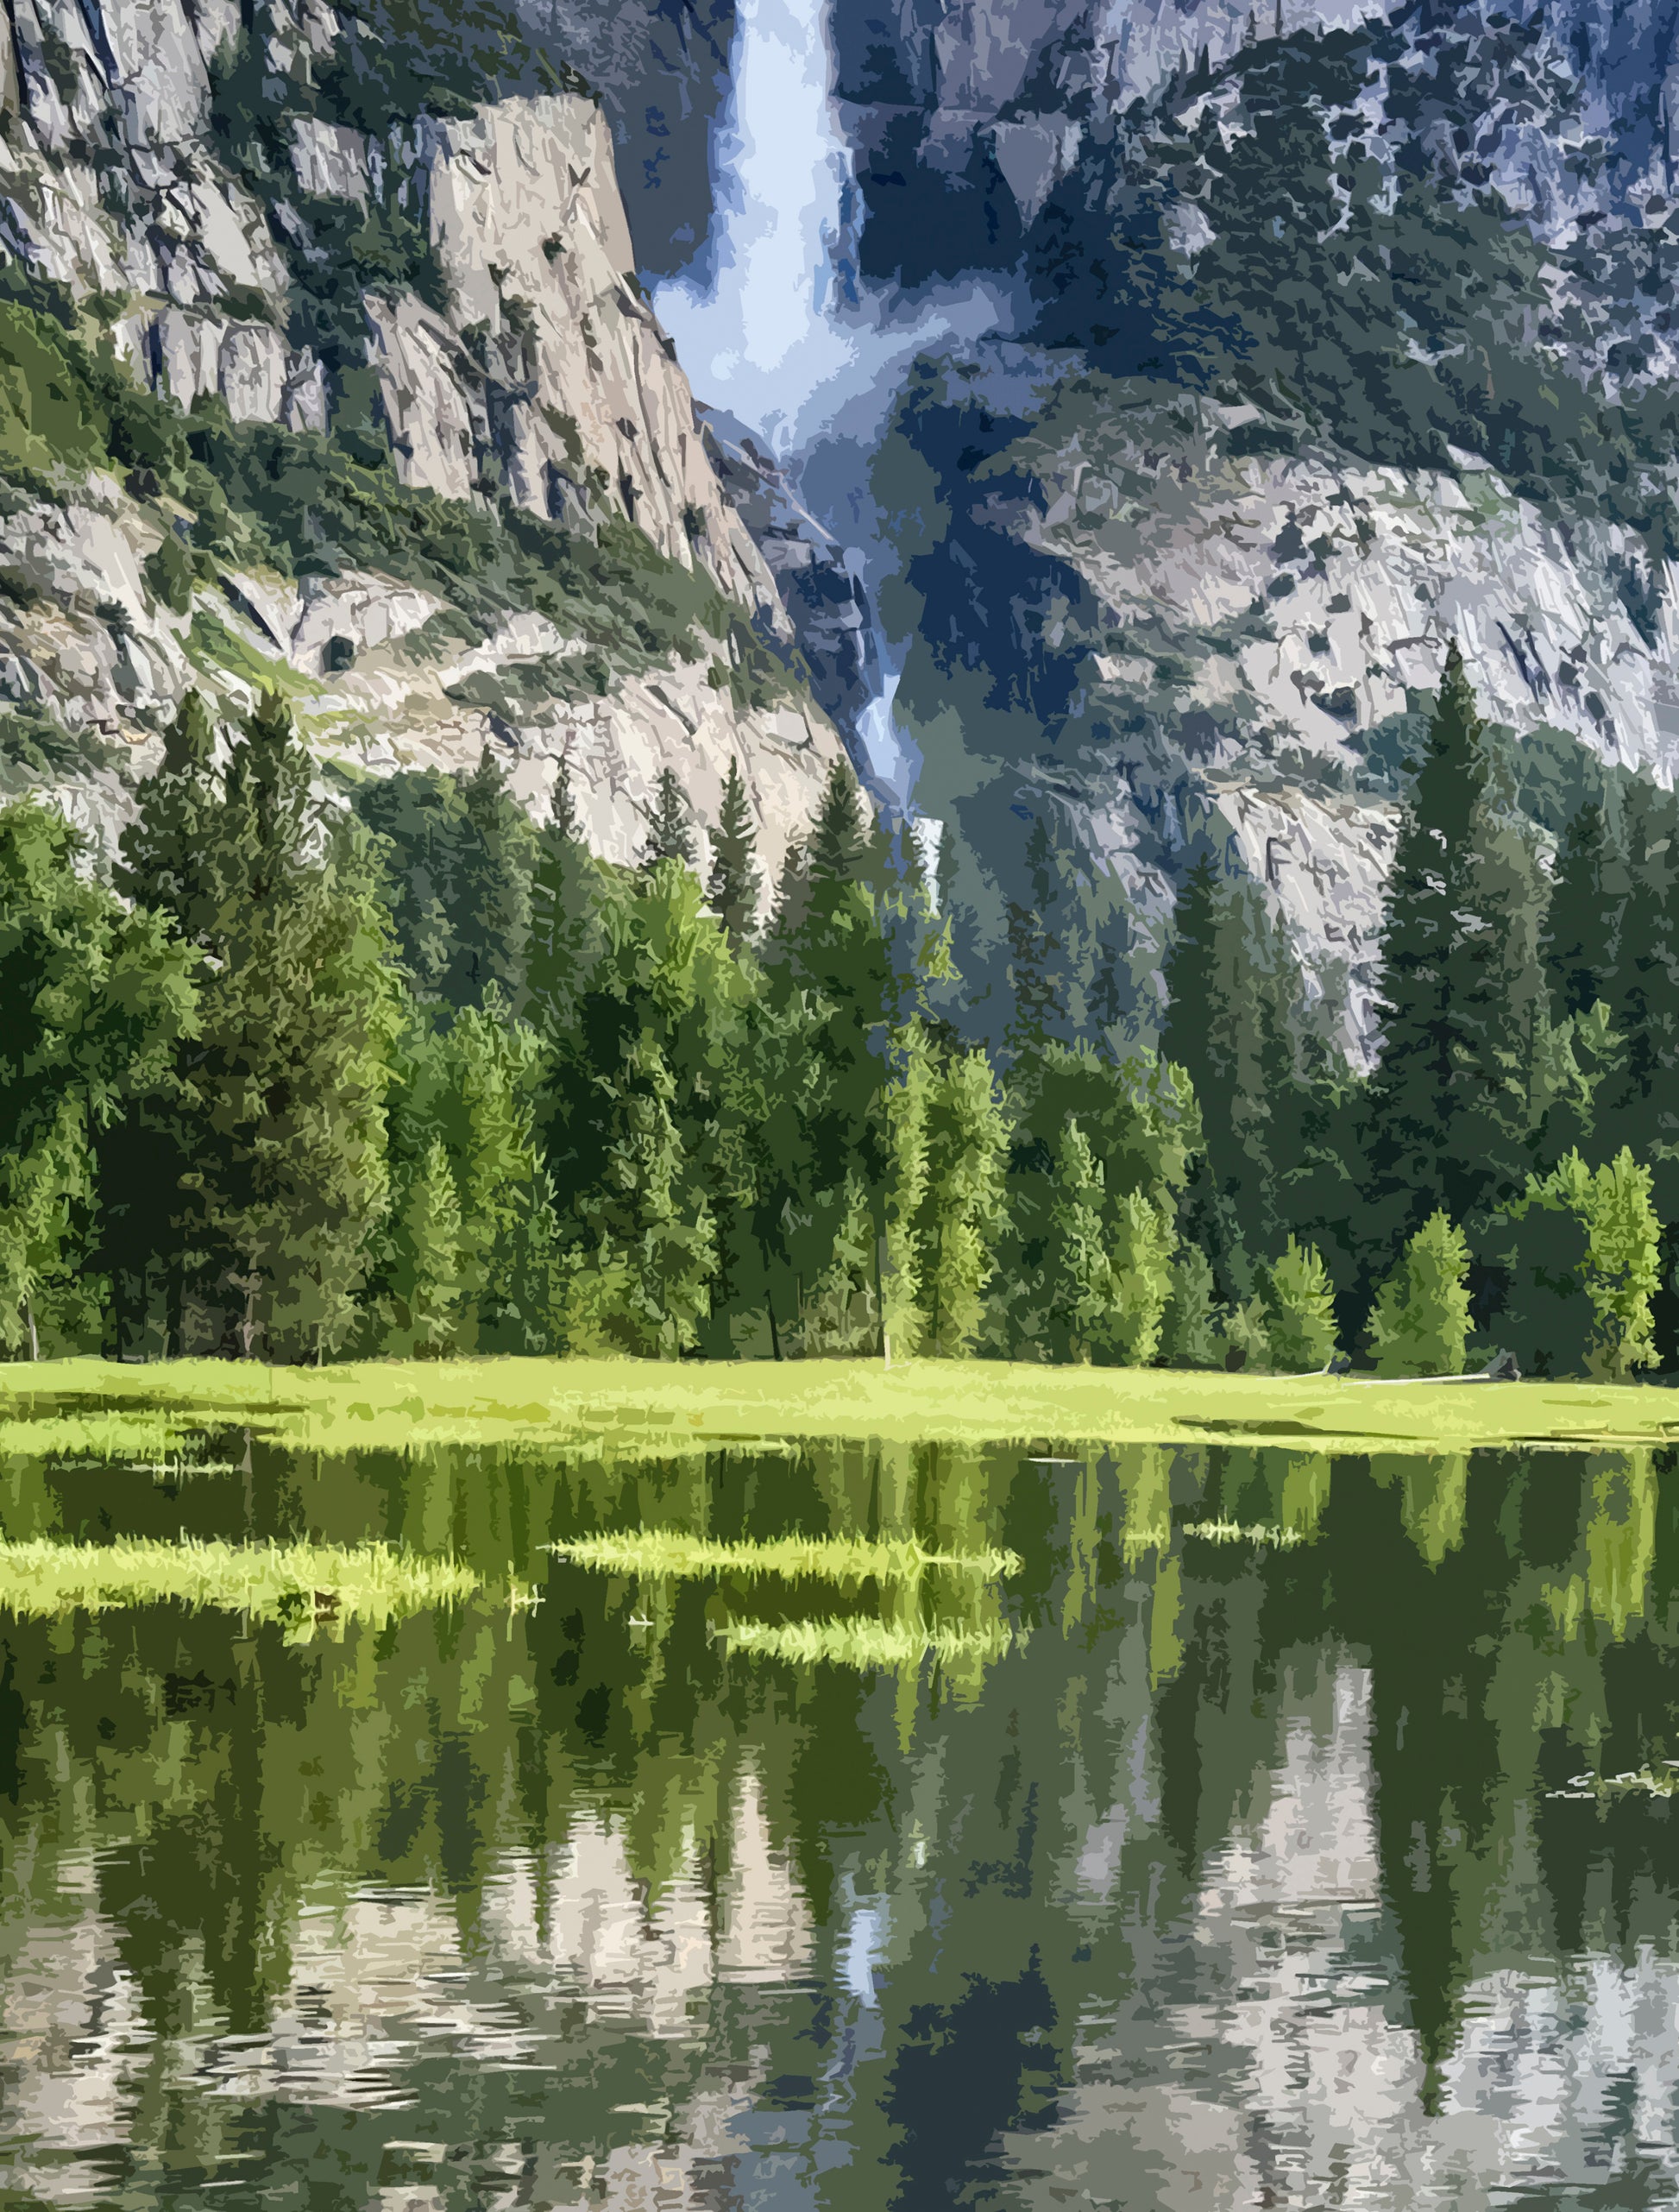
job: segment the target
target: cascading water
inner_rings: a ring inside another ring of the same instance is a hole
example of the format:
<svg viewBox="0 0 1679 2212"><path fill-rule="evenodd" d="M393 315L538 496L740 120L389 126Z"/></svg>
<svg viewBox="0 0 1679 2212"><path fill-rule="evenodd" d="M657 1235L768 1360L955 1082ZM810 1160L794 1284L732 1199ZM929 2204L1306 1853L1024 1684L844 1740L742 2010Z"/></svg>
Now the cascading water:
<svg viewBox="0 0 1679 2212"><path fill-rule="evenodd" d="M712 146L715 212L707 241L689 272L657 287L655 309L674 339L698 397L738 419L807 488L813 473L802 467L825 443L833 448L814 511L840 540L865 583L877 577L884 553L871 530L867 464L881 425L907 364L927 346L971 342L997 326L1001 305L990 287L972 281L908 306L858 280L854 252L858 204L849 149L834 115L827 0L740 0L733 55L731 98ZM893 715L899 661L887 640L876 635L876 690L852 730L871 782L900 810L909 810L919 755Z"/></svg>

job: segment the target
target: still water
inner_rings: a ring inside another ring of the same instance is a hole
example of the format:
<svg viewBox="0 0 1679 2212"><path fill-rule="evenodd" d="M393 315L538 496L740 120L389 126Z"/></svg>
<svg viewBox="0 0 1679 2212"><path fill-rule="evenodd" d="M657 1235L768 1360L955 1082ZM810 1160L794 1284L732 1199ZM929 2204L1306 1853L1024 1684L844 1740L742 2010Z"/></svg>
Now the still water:
<svg viewBox="0 0 1679 2212"><path fill-rule="evenodd" d="M204 1471L0 1459L4 1536L384 1539L481 1567L484 1597L375 1626L334 1616L261 1620L159 1603L42 1620L0 1612L0 2203L145 2209L211 2203L311 2212L937 2207L1644 2207L1679 2194L1679 1479L1666 1453L1330 1459L1270 1448L838 1446L616 1462L481 1450L318 1459L236 1436L207 1440ZM653 1528L731 1540L858 1532L1019 1555L1002 1584L940 1566L874 1581L588 1571L544 1547L587 1532Z"/></svg>

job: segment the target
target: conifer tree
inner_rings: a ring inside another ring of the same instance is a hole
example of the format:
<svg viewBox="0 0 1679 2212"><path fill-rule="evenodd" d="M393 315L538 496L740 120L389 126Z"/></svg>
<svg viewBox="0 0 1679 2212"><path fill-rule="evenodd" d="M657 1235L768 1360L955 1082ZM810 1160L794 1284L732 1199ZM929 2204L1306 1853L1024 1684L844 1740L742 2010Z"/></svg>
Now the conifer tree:
<svg viewBox="0 0 1679 2212"><path fill-rule="evenodd" d="M674 772L668 767L661 770L657 782L654 800L646 817L648 823L642 866L650 870L663 861L678 861L689 867L695 866L696 848L691 807Z"/></svg>
<svg viewBox="0 0 1679 2212"><path fill-rule="evenodd" d="M716 831L712 840L712 868L707 890L709 904L727 930L731 945L737 948L749 937L755 924L762 881L756 862L756 836L748 796L738 759L732 754Z"/></svg>
<svg viewBox="0 0 1679 2212"><path fill-rule="evenodd" d="M1112 1263L1108 1248L1103 1175L1088 1138L1076 1118L1069 1118L1056 1149L1044 1264L1050 1349L1055 1357L1089 1364L1097 1346L1107 1345L1115 1298Z"/></svg>
<svg viewBox="0 0 1679 2212"><path fill-rule="evenodd" d="M221 1280L236 1301L231 1337L242 1354L324 1358L352 1329L373 1237L388 1201L383 1109L399 1010L387 911L366 833L352 822L314 833L319 851L308 852L310 761L282 703L268 698L254 715L228 769L228 796L216 835L220 854L243 867L248 895L230 907L200 1000L201 1036L189 1087L204 1134L186 1181L199 1199L200 1275Z"/></svg>
<svg viewBox="0 0 1679 2212"><path fill-rule="evenodd" d="M1462 1374L1470 1325L1468 1241L1443 1211L1436 1211L1409 1241L1401 1261L1382 1286L1371 1318L1370 1339L1378 1374L1385 1376L1453 1376Z"/></svg>
<svg viewBox="0 0 1679 2212"><path fill-rule="evenodd" d="M1168 1002L1161 1040L1162 1054L1186 1072L1202 1111L1208 1201L1194 1226L1227 1272L1243 1273L1237 1245L1261 1250L1282 1232L1289 1185L1303 1165L1302 1147L1310 1128L1308 1089L1301 1079L1291 1020L1302 985L1283 927L1269 915L1262 892L1249 881L1224 881L1211 857L1204 854L1192 869L1179 898L1165 973Z"/></svg>
<svg viewBox="0 0 1679 2212"><path fill-rule="evenodd" d="M1365 1144L1380 1230L1406 1237L1437 1208L1466 1223L1519 1193L1524 1182L1542 1003L1537 942L1544 896L1531 836L1516 824L1455 642L1449 651L1421 766L1405 807L1389 884L1380 990L1382 1026L1381 1056L1369 1087Z"/></svg>
<svg viewBox="0 0 1679 2212"><path fill-rule="evenodd" d="M1273 1364L1286 1372L1314 1372L1328 1364L1336 1348L1336 1326L1332 1290L1324 1263L1314 1247L1302 1246L1291 1236L1282 1256L1268 1269L1266 1297L1267 1334Z"/></svg>
<svg viewBox="0 0 1679 2212"><path fill-rule="evenodd" d="M397 1331L394 1348L412 1355L441 1357L456 1350L466 1293L463 1278L466 1262L462 1222L456 1178L442 1141L434 1138L414 1166L401 1193L395 1219L393 1284Z"/></svg>
<svg viewBox="0 0 1679 2212"><path fill-rule="evenodd" d="M1181 1246L1173 1264L1170 1296L1161 1326L1160 1357L1166 1366L1183 1369L1214 1369L1223 1365L1225 1348L1217 1326L1216 1290L1212 1267L1204 1253L1193 1245Z"/></svg>
<svg viewBox="0 0 1679 2212"><path fill-rule="evenodd" d="M1003 1226L1008 1134L1002 1100L990 1062L982 1051L953 1053L934 1077L929 1097L927 1129L928 1163L920 1255L921 1296L927 1348L939 1357L962 1357L972 1351L980 1327L986 1289L996 1270L997 1240Z"/></svg>
<svg viewBox="0 0 1679 2212"><path fill-rule="evenodd" d="M56 810L26 800L0 809L0 1345L38 1349L44 1309L84 1312L97 1285L79 1283L87 1266L95 1146L136 1112L138 1102L154 1090L196 1018L193 981L198 960L155 913L124 913L109 892L78 870L82 840Z"/></svg>
<svg viewBox="0 0 1679 2212"><path fill-rule="evenodd" d="M534 839L525 812L510 793L504 768L486 746L475 771L460 779L466 833L462 841L455 911L451 916L456 953L443 984L443 994L453 1005L466 1007L481 1004L493 985L516 1003L522 993L531 917L531 879Z"/></svg>
<svg viewBox="0 0 1679 2212"><path fill-rule="evenodd" d="M1550 994L1553 1022L1559 1024L1590 1011L1598 1001L1609 1001L1621 963L1622 928L1632 885L1619 805L1606 794L1603 801L1588 800L1567 822L1556 855L1543 938L1543 954Z"/></svg>
<svg viewBox="0 0 1679 2212"><path fill-rule="evenodd" d="M806 846L804 865L813 882L837 883L855 879L860 873L868 848L868 828L861 791L847 761L837 758L830 770Z"/></svg>
<svg viewBox="0 0 1679 2212"><path fill-rule="evenodd" d="M189 690L164 736L164 758L159 771L139 788L135 818L123 833L114 878L117 890L133 904L164 915L184 942L204 948L212 944L229 886L215 879L212 826L222 798L215 766L215 726L200 693Z"/></svg>
<svg viewBox="0 0 1679 2212"><path fill-rule="evenodd" d="M583 838L564 760L557 766L550 822L538 832L531 887L531 915L522 990L515 999L516 1010L531 1023L550 1056L571 1030L585 983L602 956L604 947L601 922L604 876Z"/></svg>
<svg viewBox="0 0 1679 2212"><path fill-rule="evenodd" d="M931 1165L929 1125L937 1078L931 1047L923 1024L915 1018L895 1043L891 1082L886 1094L888 1165L884 1196L884 1255L880 1295L880 1325L884 1345L905 1357L918 1350L923 1335L921 1231Z"/></svg>
<svg viewBox="0 0 1679 2212"><path fill-rule="evenodd" d="M1119 1364L1129 1366L1148 1365L1155 1358L1173 1285L1172 1264L1178 1243L1171 1210L1150 1201L1142 1192L1132 1189L1117 1201L1112 1255L1115 1303L1111 1345Z"/></svg>

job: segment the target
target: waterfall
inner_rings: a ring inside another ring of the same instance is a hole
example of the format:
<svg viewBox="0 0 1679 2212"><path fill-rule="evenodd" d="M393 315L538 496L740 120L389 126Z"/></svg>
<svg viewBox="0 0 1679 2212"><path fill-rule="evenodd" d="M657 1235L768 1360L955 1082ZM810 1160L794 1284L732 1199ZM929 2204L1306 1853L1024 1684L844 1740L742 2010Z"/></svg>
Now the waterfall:
<svg viewBox="0 0 1679 2212"><path fill-rule="evenodd" d="M916 354L931 344L971 342L995 326L1001 309L993 289L977 280L946 287L939 296L907 302L859 281L853 256L859 204L850 150L834 115L827 0L740 0L732 60L731 96L713 141L714 218L707 241L689 270L657 287L653 300L699 398L742 423L794 474L826 442L839 444L821 472L829 495L812 507L845 545L866 583L877 574L883 551L869 533L868 462L901 376ZM853 732L871 781L901 808L908 808L919 756L892 715L897 656L879 639L880 686Z"/></svg>

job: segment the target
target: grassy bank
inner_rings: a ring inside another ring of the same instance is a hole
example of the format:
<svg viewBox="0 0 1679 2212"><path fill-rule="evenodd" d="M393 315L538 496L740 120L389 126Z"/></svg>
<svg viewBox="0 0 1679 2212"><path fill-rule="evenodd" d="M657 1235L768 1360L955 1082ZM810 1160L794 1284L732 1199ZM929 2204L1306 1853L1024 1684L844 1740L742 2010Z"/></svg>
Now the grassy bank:
<svg viewBox="0 0 1679 2212"><path fill-rule="evenodd" d="M1018 1440L1029 1449L1064 1440L1292 1443L1314 1449L1453 1450L1512 1444L1661 1443L1679 1438L1679 1395L1655 1388L1532 1383L1439 1385L929 1361L893 1366L856 1361L715 1365L551 1359L371 1363L321 1369L268 1368L209 1361L129 1367L86 1359L0 1365L0 1449L29 1450L31 1421L97 1424L115 1440L132 1419L136 1443L156 1452L170 1435L248 1423L299 1449L412 1448L443 1443L526 1443L644 1456L761 1439L840 1438L963 1442Z"/></svg>

